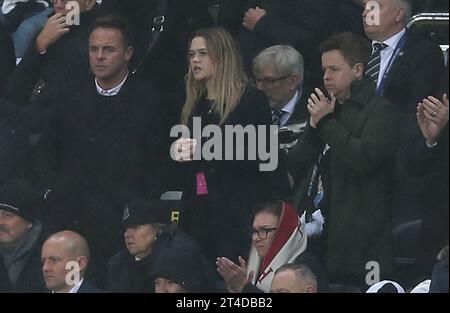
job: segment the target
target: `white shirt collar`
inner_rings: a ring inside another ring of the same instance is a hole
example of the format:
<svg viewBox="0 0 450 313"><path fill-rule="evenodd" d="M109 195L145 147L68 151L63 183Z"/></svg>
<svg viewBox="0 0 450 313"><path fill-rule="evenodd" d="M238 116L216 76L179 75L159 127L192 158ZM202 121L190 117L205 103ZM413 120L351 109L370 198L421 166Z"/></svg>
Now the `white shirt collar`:
<svg viewBox="0 0 450 313"><path fill-rule="evenodd" d="M103 89L98 83L97 78L95 78L95 82L97 91L100 95L109 97L114 96L116 96L120 91L128 77L129 74L128 71L125 77L121 83L117 86L111 89L107 90Z"/></svg>
<svg viewBox="0 0 450 313"><path fill-rule="evenodd" d="M81 286L84 280L83 277L78 283L74 285L74 287L67 293L77 293ZM55 293L56 292L52 290L51 293Z"/></svg>
<svg viewBox="0 0 450 313"><path fill-rule="evenodd" d="M395 49L395 48L404 34L405 34L406 30L404 27L401 31L394 35L389 38L383 42L384 44L388 45L390 49ZM377 41L373 41L372 44L377 43Z"/></svg>
<svg viewBox="0 0 450 313"><path fill-rule="evenodd" d="M81 279L68 293L77 293L81 286L84 280L85 279Z"/></svg>
<svg viewBox="0 0 450 313"><path fill-rule="evenodd" d="M299 94L298 89L295 94L291 100L281 109L281 111L286 112L292 114L293 114L294 110L295 110L295 106L297 102L298 96L299 98Z"/></svg>

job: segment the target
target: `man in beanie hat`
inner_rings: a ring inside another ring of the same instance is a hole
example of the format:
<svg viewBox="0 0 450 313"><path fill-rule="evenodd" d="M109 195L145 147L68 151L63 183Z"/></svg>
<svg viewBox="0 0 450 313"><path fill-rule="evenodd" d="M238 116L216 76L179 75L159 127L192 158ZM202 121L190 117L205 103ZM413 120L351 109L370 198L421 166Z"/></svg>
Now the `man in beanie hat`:
<svg viewBox="0 0 450 313"><path fill-rule="evenodd" d="M5 292L46 292L45 284L41 272L40 250L44 237L42 233L42 223L35 217L40 203L40 198L34 191L30 184L24 180L15 180L3 186L0 190L0 293Z"/></svg>
<svg viewBox="0 0 450 313"><path fill-rule="evenodd" d="M124 238L127 250L122 251L111 258L108 263L107 270L107 280L106 289L113 292L125 292L130 293L149 292L153 292L153 286L147 285L147 275L155 270L156 264L159 264L158 260L164 253L167 248L173 246L180 247L194 244L193 240L182 232L176 231L174 225L171 220L173 201L161 200L139 200L126 205L124 209L122 222L125 229Z"/></svg>

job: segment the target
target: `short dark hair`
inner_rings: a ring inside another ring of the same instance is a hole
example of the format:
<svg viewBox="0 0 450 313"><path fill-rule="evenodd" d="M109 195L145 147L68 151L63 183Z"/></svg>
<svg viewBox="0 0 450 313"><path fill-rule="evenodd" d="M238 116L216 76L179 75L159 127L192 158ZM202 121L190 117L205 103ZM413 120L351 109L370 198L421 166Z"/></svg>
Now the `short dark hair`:
<svg viewBox="0 0 450 313"><path fill-rule="evenodd" d="M332 36L325 40L320 46L320 50L321 54L334 50L339 50L345 59L348 64L353 67L355 64L361 63L366 66L371 52L369 42L364 38L356 34L349 32L344 32Z"/></svg>
<svg viewBox="0 0 450 313"><path fill-rule="evenodd" d="M121 17L114 15L104 15L106 16L99 17L94 20L90 26L89 31L89 36L98 28L105 28L116 29L120 31L122 35L125 47L129 47L134 45L134 39L133 32L130 25L126 20Z"/></svg>

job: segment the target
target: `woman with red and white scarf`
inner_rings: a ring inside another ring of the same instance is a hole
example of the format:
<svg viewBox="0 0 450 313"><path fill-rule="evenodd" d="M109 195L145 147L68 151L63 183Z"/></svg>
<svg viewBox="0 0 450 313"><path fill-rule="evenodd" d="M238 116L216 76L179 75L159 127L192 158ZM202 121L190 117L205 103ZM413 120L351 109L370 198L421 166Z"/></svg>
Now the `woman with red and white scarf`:
<svg viewBox="0 0 450 313"><path fill-rule="evenodd" d="M219 273L223 278L229 292L239 293L245 291L256 292L258 291L269 292L271 284L275 271L284 264L290 263L294 263L301 254L305 251L307 244L307 237L304 231L304 227L300 221L300 217L297 212L289 203L279 201L259 205L256 209L253 222L252 245L250 251L248 266L242 257L239 258L240 266L234 263L228 259L223 257L217 259L217 269Z"/></svg>

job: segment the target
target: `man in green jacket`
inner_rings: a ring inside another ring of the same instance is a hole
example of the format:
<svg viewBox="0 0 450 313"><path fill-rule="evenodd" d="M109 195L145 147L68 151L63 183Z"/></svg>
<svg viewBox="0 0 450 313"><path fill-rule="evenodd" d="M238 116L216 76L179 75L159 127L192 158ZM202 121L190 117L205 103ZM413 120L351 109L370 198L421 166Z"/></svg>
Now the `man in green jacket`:
<svg viewBox="0 0 450 313"><path fill-rule="evenodd" d="M309 123L299 144L289 153L289 171L302 181L294 202L300 210L306 210L306 218L319 209L325 218L324 230L320 236L311 240L320 242L321 254L330 276L330 281L348 284L367 289L367 286L392 273L391 248L392 243L391 210L392 200L391 163L397 143L396 135L397 114L393 106L387 101L376 96L370 82L363 78L364 70L370 51L365 40L351 33L341 33L326 40L321 47L324 85L326 90L315 89L308 102L308 110L311 115Z"/></svg>

